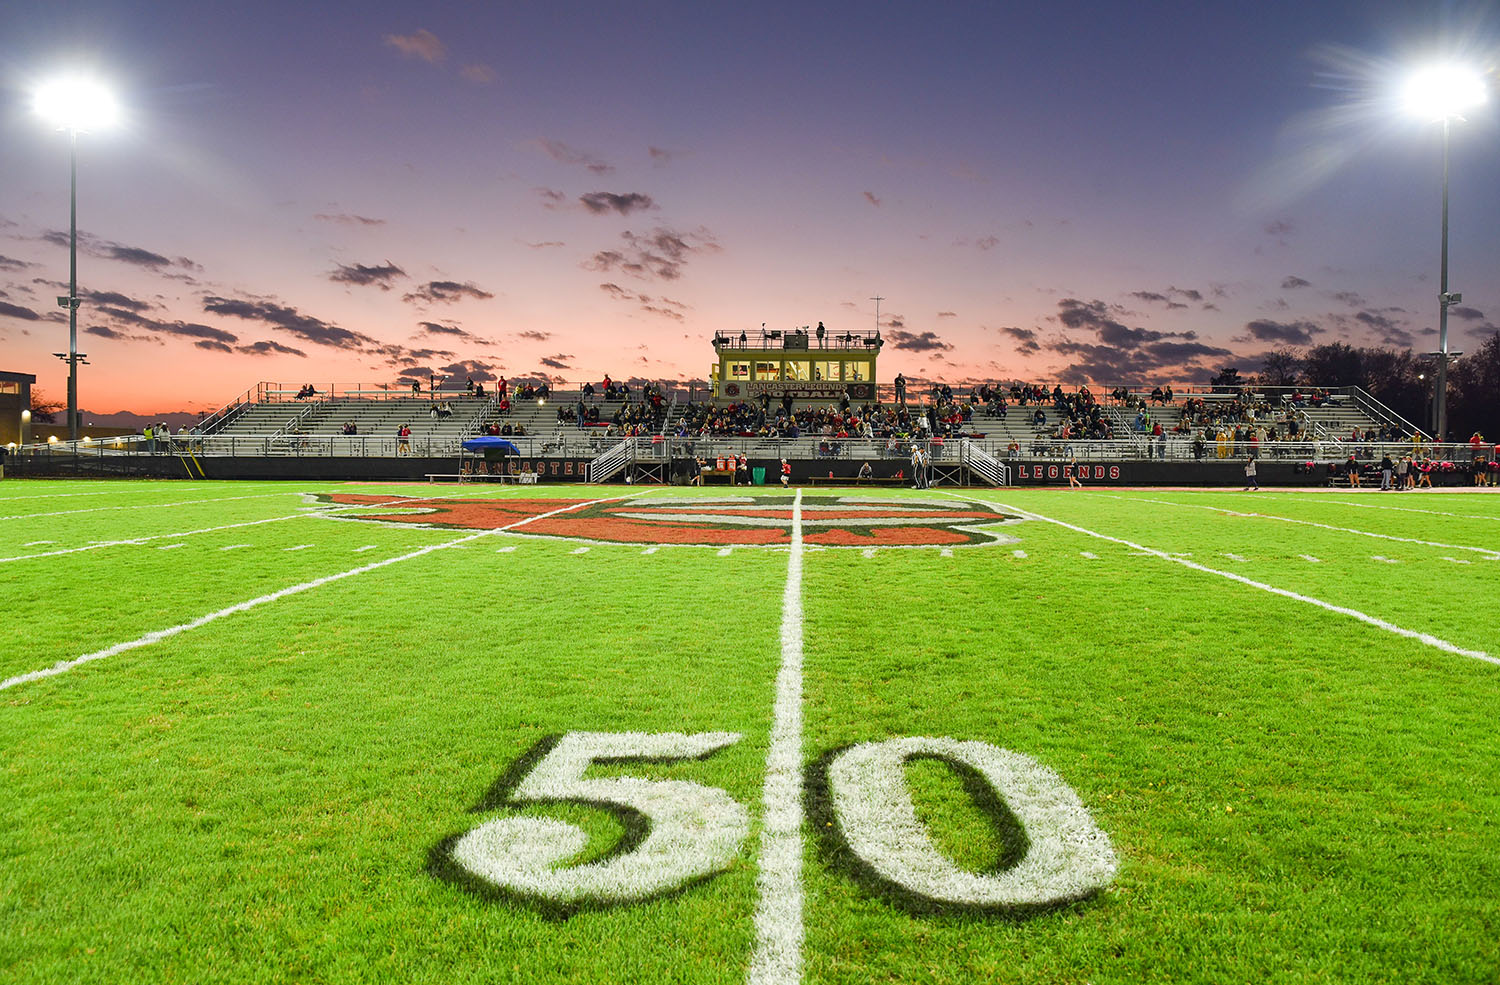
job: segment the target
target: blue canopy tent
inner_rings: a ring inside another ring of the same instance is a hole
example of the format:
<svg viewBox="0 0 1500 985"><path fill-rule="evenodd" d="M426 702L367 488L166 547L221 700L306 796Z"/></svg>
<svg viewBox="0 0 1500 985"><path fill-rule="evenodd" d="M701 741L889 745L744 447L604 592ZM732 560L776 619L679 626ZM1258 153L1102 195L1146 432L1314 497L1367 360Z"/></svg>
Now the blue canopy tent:
<svg viewBox="0 0 1500 985"><path fill-rule="evenodd" d="M502 476L505 471L504 463L507 456L520 455L518 447L511 441L505 438L492 436L480 436L463 441L461 446L463 453L472 454L478 461L472 467L460 457L460 474L480 476L491 473L487 466L492 463L494 476Z"/></svg>
<svg viewBox="0 0 1500 985"><path fill-rule="evenodd" d="M485 453L487 460L492 452L495 456L505 455L520 455L519 449L513 442L505 438L490 436L483 436L466 440L462 444L462 448L466 451L477 453Z"/></svg>

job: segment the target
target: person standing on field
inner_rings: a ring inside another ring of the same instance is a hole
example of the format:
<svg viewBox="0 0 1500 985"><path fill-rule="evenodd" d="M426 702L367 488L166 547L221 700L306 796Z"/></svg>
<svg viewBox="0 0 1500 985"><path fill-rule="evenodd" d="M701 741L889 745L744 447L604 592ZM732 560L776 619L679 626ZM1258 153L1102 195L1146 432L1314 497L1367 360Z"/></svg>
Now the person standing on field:
<svg viewBox="0 0 1500 985"><path fill-rule="evenodd" d="M1246 490L1258 491L1259 488L1257 478L1257 465L1255 457L1252 456L1248 458L1244 467L1244 472L1246 479Z"/></svg>

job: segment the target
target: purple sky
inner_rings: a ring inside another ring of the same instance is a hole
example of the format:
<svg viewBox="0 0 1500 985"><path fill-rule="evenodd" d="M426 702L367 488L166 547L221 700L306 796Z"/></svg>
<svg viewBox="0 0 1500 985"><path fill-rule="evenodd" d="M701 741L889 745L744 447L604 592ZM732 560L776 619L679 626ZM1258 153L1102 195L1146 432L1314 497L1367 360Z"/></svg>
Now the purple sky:
<svg viewBox="0 0 1500 985"><path fill-rule="evenodd" d="M50 397L65 395L66 318L53 299L66 288L67 140L30 112L33 87L66 68L85 67L114 84L128 117L123 126L79 138L80 290L81 407L92 412L212 410L259 380L349 385L394 382L403 371L586 379L706 377L714 331L824 323L836 330L874 327L873 295L882 294L883 378L1201 381L1224 365L1253 373L1268 348L1333 341L1435 349L1441 128L1400 117L1391 94L1402 68L1438 51L1462 53L1493 74L1500 29L1491 4L1289 2L822 5L612 4L59 3L0 11L0 175L0 369L35 373ZM1466 349L1500 323L1500 144L1494 100L1453 131L1451 288L1466 295L1450 319L1451 348Z"/></svg>

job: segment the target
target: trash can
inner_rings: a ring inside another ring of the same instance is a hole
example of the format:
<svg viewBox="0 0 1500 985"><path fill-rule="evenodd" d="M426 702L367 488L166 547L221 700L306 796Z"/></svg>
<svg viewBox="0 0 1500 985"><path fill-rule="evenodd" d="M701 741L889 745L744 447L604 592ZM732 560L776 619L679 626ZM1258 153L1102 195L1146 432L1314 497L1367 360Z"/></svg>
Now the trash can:
<svg viewBox="0 0 1500 985"><path fill-rule="evenodd" d="M754 485L765 485L765 480L766 470L762 467L752 469L752 477Z"/></svg>

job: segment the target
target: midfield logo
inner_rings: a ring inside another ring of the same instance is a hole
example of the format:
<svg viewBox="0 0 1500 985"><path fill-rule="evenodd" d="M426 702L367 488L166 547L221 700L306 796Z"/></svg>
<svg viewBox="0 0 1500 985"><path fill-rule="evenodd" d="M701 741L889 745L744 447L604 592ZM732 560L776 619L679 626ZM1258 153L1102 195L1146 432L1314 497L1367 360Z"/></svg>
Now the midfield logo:
<svg viewBox="0 0 1500 985"><path fill-rule="evenodd" d="M314 496L317 503L332 506L370 506L375 512L330 517L342 520L447 529L478 530L497 529L528 521L514 531L521 535L608 543L725 546L785 546L791 541L792 498L784 495L756 495L690 499L647 496L567 508L578 501L561 499L488 500L450 499L413 500L397 496L330 494ZM1021 517L951 500L911 500L885 501L854 496L804 496L801 508L804 543L828 547L941 547L980 546L1016 542L995 527L1020 521ZM389 503L392 508L382 513L377 509Z"/></svg>

